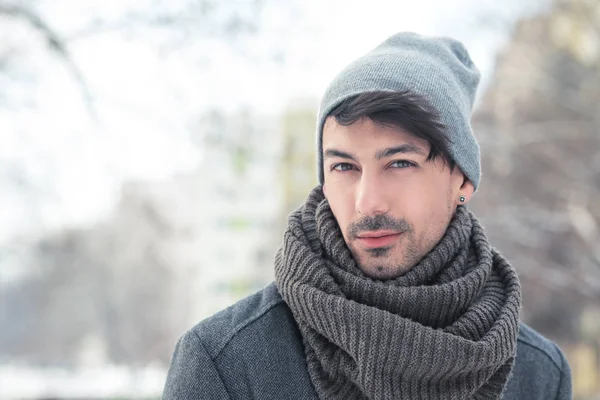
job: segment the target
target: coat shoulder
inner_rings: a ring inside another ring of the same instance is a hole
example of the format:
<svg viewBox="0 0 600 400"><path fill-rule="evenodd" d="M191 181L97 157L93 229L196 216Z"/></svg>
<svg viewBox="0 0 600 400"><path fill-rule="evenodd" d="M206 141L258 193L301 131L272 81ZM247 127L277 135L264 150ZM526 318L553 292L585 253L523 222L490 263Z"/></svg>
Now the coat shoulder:
<svg viewBox="0 0 600 400"><path fill-rule="evenodd" d="M556 372L561 372L564 368L565 358L562 352L557 345L543 336L532 328L521 322L518 337L518 350L522 355L526 355L528 360L534 359L535 358L539 365L549 366L551 368L555 368Z"/></svg>
<svg viewBox="0 0 600 400"><path fill-rule="evenodd" d="M285 305L280 295L274 281L261 290L243 299L207 318L201 321L187 332L196 336L200 339L212 360L216 359L230 341L245 329L266 316L272 311L280 306Z"/></svg>
<svg viewBox="0 0 600 400"><path fill-rule="evenodd" d="M517 353L513 372L507 388L506 399L519 399L523 398L534 399L557 399L562 400L571 398L571 373L569 365L563 353L556 344L546 338L526 324L521 323L519 331L517 346Z"/></svg>
<svg viewBox="0 0 600 400"><path fill-rule="evenodd" d="M312 400L317 398L308 373L301 337L289 309L281 297L275 284L271 283L262 290L203 320L184 334L176 347L165 390L166 398L197 398L238 400L254 398L267 400L292 399Z"/></svg>

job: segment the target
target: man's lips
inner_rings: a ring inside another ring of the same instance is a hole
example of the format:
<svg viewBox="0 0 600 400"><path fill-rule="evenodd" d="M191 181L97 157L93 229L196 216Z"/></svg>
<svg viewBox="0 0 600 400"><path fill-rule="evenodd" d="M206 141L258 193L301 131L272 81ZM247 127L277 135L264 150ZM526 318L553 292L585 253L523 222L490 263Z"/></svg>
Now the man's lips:
<svg viewBox="0 0 600 400"><path fill-rule="evenodd" d="M365 247L370 248L375 248L388 246L395 242L401 235L401 232L389 231L377 231L375 232L369 232L361 233L357 238L358 242Z"/></svg>

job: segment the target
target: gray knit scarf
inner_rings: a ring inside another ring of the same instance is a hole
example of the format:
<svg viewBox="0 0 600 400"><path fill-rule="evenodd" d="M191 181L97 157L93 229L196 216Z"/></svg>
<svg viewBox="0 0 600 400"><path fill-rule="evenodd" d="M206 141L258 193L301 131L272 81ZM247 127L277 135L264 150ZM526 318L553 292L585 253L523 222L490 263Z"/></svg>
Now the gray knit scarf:
<svg viewBox="0 0 600 400"><path fill-rule="evenodd" d="M500 254L491 248L482 228L474 215L463 206L459 206L442 239L417 265L404 275L392 280L382 281L371 279L360 271L347 247L321 187L317 187L310 194L304 205L290 215L282 246L278 251L275 262L275 276L279 291L292 312L302 335L310 378L321 399L500 399L514 364L520 305L520 287L516 272Z"/></svg>

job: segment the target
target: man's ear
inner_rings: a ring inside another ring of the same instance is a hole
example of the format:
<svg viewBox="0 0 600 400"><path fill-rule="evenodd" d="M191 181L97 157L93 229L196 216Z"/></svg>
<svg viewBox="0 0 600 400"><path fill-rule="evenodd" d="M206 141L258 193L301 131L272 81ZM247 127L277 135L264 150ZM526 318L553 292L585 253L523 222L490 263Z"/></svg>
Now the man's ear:
<svg viewBox="0 0 600 400"><path fill-rule="evenodd" d="M458 193L459 197L461 196L465 198L465 201L462 203L466 203L469 202L475 191L474 185L473 184L470 180L465 177L461 186Z"/></svg>

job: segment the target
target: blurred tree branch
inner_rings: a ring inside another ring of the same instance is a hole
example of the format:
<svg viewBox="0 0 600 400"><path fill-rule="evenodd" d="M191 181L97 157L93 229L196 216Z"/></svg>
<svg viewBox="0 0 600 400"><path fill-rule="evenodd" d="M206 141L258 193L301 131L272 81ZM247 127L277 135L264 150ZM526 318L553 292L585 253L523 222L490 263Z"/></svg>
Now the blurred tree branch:
<svg viewBox="0 0 600 400"><path fill-rule="evenodd" d="M152 9L135 10L128 12L120 19L116 21L97 21L93 24L79 31L70 34L67 38L69 42L86 39L104 33L129 31L131 33L140 32L144 33L148 30L159 30L166 29L171 33L165 43L161 47L162 54L174 51L197 39L207 37L226 40L239 54L245 57L249 57L244 46L238 43L239 38L257 33L260 28L260 15L264 8L265 0L237 1L224 3L217 0L200 0L186 2L178 9L167 2L158 1Z"/></svg>
<svg viewBox="0 0 600 400"><path fill-rule="evenodd" d="M474 129L478 132L482 153L482 162L488 183L472 204L489 228L490 241L511 259L522 278L527 319L547 334L567 340L581 340L583 334L580 328L580 314L587 308L600 302L600 155L600 5L597 1L571 0L553 0L550 7L537 15L522 20L512 27L512 38L498 56L493 81L482 99L474 118ZM565 310L570 315L567 323L556 318L556 309Z"/></svg>
<svg viewBox="0 0 600 400"><path fill-rule="evenodd" d="M32 10L21 6L0 3L0 15L3 15L26 22L43 36L49 49L59 57L65 64L70 73L76 82L82 95L86 107L90 116L96 120L96 114L93 105L92 97L90 91L80 70L71 57L64 41L57 32L56 32L36 13Z"/></svg>

